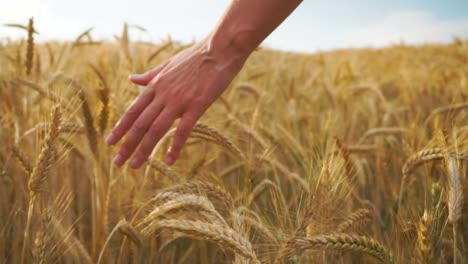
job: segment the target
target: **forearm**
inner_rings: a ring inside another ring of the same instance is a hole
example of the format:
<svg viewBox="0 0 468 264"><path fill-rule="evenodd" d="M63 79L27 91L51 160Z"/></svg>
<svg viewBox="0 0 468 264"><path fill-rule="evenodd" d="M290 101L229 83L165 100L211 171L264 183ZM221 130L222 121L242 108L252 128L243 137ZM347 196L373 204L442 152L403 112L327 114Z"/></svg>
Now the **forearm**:
<svg viewBox="0 0 468 264"><path fill-rule="evenodd" d="M240 53L247 57L272 31L284 21L287 17L302 1L300 0L233 0L229 7L216 27L207 39L208 49L213 52L229 52Z"/></svg>

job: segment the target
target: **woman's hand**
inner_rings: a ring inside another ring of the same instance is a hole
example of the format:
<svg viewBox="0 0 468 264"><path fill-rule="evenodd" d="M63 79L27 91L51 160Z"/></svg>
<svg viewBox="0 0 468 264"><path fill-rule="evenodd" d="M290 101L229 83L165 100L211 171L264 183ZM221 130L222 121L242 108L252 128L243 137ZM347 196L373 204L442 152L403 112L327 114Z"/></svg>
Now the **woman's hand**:
<svg viewBox="0 0 468 264"><path fill-rule="evenodd" d="M212 49L209 41L204 41L181 52L165 63L141 75L131 75L130 80L139 85L147 86L137 99L131 104L106 140L108 144L112 145L117 143L126 135L125 139L113 161L118 166L122 166L135 151L130 166L135 169L140 167L150 155L158 142L170 128L176 119L181 119L176 131L172 146L168 152L165 161L168 165L172 165L177 158L193 127L199 118L222 93L240 70L248 55L234 49L217 51Z"/></svg>
<svg viewBox="0 0 468 264"><path fill-rule="evenodd" d="M127 110L107 139L108 144L116 144L123 136L127 134L126 138L114 160L115 165L122 166L135 151L139 147L130 165L133 168L139 168L151 153L157 143L169 129L176 119L181 118L180 122L176 131L173 144L165 160L167 164L172 165L177 158L195 123L206 110L221 94L239 71L247 58L254 49L299 5L302 0L233 0L220 21L210 35L202 42L181 52L164 64L144 74L131 76L131 81L140 85L146 85L146 89Z"/></svg>

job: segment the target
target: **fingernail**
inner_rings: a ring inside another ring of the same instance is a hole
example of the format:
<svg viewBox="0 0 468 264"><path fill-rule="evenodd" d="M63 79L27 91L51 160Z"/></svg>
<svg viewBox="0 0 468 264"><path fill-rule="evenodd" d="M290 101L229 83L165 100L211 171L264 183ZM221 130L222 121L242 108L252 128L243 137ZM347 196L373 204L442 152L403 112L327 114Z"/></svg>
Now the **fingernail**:
<svg viewBox="0 0 468 264"><path fill-rule="evenodd" d="M127 77L129 77L129 79L136 78L140 78L144 75L140 74L131 74Z"/></svg>
<svg viewBox="0 0 468 264"><path fill-rule="evenodd" d="M113 144L113 142L115 139L115 135L112 133L110 133L106 139L106 143L109 144Z"/></svg>
<svg viewBox="0 0 468 264"><path fill-rule="evenodd" d="M117 154L114 158L113 160L114 164L116 164L118 166L122 166L123 164L123 158L121 154Z"/></svg>
<svg viewBox="0 0 468 264"><path fill-rule="evenodd" d="M168 165L172 165L174 162L174 157L173 159L172 155L167 155L165 159L165 163Z"/></svg>
<svg viewBox="0 0 468 264"><path fill-rule="evenodd" d="M131 161L130 166L131 168L136 169L139 167L140 163L140 159L139 158L135 158Z"/></svg>

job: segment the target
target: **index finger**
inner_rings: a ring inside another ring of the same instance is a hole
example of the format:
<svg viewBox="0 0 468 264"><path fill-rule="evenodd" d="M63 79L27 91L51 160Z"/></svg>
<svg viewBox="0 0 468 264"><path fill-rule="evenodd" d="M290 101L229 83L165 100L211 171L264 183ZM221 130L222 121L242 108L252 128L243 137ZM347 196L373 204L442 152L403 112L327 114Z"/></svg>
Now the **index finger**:
<svg viewBox="0 0 468 264"><path fill-rule="evenodd" d="M152 89L146 88L140 96L136 99L134 101L126 111L120 120L112 130L106 140L107 144L111 145L115 144L124 136L135 121L154 98L154 93Z"/></svg>

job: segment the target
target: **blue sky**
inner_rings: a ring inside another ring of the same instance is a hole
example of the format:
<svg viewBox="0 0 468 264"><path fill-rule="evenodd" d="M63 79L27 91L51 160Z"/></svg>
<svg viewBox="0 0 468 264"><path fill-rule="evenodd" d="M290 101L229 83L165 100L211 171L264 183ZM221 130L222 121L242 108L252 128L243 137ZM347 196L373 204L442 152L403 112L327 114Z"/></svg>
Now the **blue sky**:
<svg viewBox="0 0 468 264"><path fill-rule="evenodd" d="M452 41L454 36L468 38L468 0L425 0L396 0L392 1L374 0L330 0L326 1L304 0L295 12L265 41L264 45L279 49L306 52L354 47L380 47L402 42L415 44ZM130 35L132 39L159 42L169 34L174 39L189 42L192 38L200 39L210 32L229 3L229 0L67 0L20 0L10 1L2 0L0 12L0 24L9 23L25 23L30 16L34 16L38 30L41 34L37 38L41 40L58 39L62 40L73 39L80 33L89 27L94 26L93 36L98 39L112 39L113 34L120 34L123 23L137 24L148 29L148 34L133 30ZM23 36L24 32L8 28L0 27L0 37L17 38Z"/></svg>

